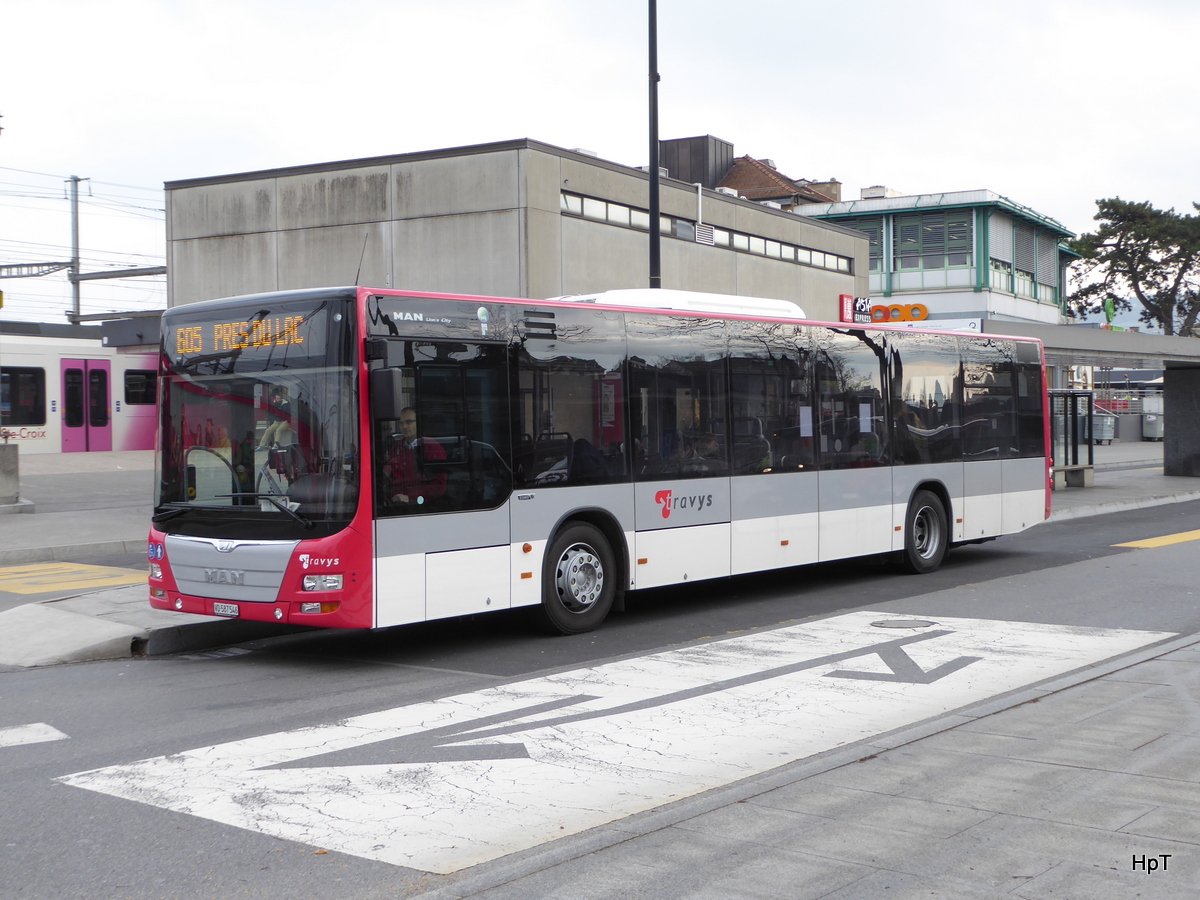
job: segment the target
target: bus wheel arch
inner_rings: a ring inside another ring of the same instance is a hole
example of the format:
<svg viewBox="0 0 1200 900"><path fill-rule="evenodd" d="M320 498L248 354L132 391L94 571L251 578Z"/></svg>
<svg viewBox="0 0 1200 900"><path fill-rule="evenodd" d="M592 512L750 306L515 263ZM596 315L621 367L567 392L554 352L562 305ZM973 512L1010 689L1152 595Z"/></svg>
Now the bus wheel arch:
<svg viewBox="0 0 1200 900"><path fill-rule="evenodd" d="M587 632L599 626L608 615L621 591L623 572L619 554L606 530L585 517L574 517L561 524L549 542L543 562L541 617L545 626L551 633L576 634Z"/></svg>
<svg viewBox="0 0 1200 900"><path fill-rule="evenodd" d="M935 571L941 564L950 545L950 506L945 494L934 485L926 483L914 491L906 512L904 528L904 548L901 552L902 567L908 572L914 574L924 574Z"/></svg>

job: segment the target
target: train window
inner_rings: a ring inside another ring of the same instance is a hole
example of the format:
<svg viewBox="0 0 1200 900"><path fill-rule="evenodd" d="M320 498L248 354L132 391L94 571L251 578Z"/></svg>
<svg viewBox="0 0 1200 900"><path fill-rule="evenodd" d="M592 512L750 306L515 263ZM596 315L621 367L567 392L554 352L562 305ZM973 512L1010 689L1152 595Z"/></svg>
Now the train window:
<svg viewBox="0 0 1200 900"><path fill-rule="evenodd" d="M21 367L0 367L0 425L10 426L46 425L45 382L45 372L43 368Z"/></svg>
<svg viewBox="0 0 1200 900"><path fill-rule="evenodd" d="M126 405L153 405L156 401L157 372L150 370L126 370L124 381L124 397Z"/></svg>

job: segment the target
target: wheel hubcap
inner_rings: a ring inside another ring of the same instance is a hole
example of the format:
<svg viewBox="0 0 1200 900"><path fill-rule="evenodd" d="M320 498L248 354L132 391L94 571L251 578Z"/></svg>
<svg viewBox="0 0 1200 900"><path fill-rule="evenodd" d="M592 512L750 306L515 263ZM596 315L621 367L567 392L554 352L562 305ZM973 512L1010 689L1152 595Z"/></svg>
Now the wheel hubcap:
<svg viewBox="0 0 1200 900"><path fill-rule="evenodd" d="M938 518L930 507L923 507L917 511L914 518L913 529L914 550L921 559L930 559L935 556L940 545L941 539L941 526Z"/></svg>
<svg viewBox="0 0 1200 900"><path fill-rule="evenodd" d="M575 544L568 548L559 559L556 569L556 590L562 606L572 612L583 612L592 607L601 596L604 582L604 572L602 563L594 549L585 544Z"/></svg>

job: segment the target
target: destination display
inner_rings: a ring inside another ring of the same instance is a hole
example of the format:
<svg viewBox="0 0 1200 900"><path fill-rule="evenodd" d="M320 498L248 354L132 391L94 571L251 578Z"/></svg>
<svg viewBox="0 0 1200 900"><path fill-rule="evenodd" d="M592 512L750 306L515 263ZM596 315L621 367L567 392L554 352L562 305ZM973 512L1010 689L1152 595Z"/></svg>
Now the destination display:
<svg viewBox="0 0 1200 900"><path fill-rule="evenodd" d="M183 326L176 328L174 345L177 354L182 356L205 353L219 353L242 349L304 344L311 316L278 316L237 322L216 322L211 324Z"/></svg>

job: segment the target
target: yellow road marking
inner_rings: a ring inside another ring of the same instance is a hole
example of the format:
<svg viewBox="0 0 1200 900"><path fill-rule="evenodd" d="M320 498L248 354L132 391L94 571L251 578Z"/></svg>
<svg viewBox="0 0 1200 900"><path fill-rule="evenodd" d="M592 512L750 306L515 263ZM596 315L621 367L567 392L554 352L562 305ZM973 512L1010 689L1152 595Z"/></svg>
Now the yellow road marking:
<svg viewBox="0 0 1200 900"><path fill-rule="evenodd" d="M0 592L23 594L33 594L67 590L122 586L146 581L148 572L121 568L68 563L49 563L0 568Z"/></svg>
<svg viewBox="0 0 1200 900"><path fill-rule="evenodd" d="M1115 547L1127 547L1141 549L1149 549L1197 540L1200 540L1200 530L1191 531L1131 542L1116 544Z"/></svg>

